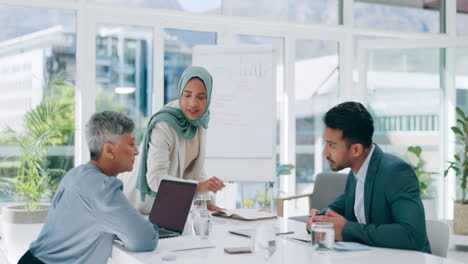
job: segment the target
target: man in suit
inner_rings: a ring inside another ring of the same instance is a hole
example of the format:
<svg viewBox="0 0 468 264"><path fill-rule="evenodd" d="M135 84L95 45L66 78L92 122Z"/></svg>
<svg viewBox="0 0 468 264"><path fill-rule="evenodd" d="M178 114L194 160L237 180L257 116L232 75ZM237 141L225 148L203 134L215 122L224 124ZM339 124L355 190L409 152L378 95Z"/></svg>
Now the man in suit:
<svg viewBox="0 0 468 264"><path fill-rule="evenodd" d="M345 102L330 109L323 118L325 125L323 137L325 144L322 155L327 158L330 168L334 171L350 168L344 193L339 196L325 211L325 215L316 215L320 210L312 209L307 225L308 231L313 222L333 222L335 231L335 239L339 241L354 241L372 246L415 250L430 253L430 247L426 233L424 209L421 201L418 181L416 175L409 165L397 157L384 153L377 145L372 143L372 138L374 129L372 117L362 104L355 102Z"/></svg>

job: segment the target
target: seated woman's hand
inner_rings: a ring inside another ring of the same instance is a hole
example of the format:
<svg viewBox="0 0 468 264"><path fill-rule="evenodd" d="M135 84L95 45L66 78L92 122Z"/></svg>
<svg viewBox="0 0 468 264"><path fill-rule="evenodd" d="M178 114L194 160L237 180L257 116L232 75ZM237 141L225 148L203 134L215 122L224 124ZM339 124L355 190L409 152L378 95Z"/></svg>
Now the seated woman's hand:
<svg viewBox="0 0 468 264"><path fill-rule="evenodd" d="M213 177L205 181L199 183L197 187L197 193L210 191L215 193L225 187L224 182L217 178L217 177Z"/></svg>

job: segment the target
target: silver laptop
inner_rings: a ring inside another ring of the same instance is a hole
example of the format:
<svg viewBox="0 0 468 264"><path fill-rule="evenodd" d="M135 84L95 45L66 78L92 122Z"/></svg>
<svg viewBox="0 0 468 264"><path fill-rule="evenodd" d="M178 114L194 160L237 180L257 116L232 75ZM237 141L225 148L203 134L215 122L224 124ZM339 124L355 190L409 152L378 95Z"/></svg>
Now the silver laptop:
<svg viewBox="0 0 468 264"><path fill-rule="evenodd" d="M190 209L192 201L194 197L197 185L196 183L185 182L166 180L162 180L156 195L149 218L151 222L159 227L159 238L166 238L180 236L183 232Z"/></svg>

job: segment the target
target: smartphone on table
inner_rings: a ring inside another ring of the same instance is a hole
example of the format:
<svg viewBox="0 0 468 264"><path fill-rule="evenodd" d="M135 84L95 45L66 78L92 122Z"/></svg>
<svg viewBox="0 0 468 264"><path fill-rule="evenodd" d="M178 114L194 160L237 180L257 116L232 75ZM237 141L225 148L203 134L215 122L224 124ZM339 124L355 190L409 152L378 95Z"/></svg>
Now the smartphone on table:
<svg viewBox="0 0 468 264"><path fill-rule="evenodd" d="M252 253L250 247L230 247L228 248L224 248L224 251L228 254L237 254L248 253Z"/></svg>

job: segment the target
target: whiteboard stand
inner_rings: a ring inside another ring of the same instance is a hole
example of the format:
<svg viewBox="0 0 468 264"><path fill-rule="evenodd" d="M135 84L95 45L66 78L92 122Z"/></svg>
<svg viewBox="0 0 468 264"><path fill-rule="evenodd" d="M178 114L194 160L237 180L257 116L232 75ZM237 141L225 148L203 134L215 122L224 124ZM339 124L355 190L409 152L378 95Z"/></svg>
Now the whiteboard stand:
<svg viewBox="0 0 468 264"><path fill-rule="evenodd" d="M241 208L245 197L244 183L250 182L271 184L275 180L276 158L276 54L272 46L256 45L216 46L196 46L193 50L193 65L205 67L213 76L213 86L210 110L210 122L207 130L205 170L210 175L215 175L226 182L237 182L229 185L224 192L220 192L218 198L219 205L225 208L235 208L238 191L235 187L240 183Z"/></svg>

